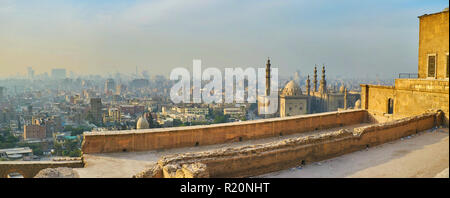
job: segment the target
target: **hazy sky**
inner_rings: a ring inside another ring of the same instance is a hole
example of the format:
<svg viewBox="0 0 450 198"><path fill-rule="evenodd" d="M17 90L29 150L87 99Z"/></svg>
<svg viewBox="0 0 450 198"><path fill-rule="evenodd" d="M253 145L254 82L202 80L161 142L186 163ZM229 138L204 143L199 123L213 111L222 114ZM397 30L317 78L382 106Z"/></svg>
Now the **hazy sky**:
<svg viewBox="0 0 450 198"><path fill-rule="evenodd" d="M203 67L263 67L267 57L271 57L274 66L278 67L281 75L291 75L295 70L300 70L302 75L312 72L314 64L326 63L328 75L395 75L400 72L417 72L418 34L418 16L428 13L438 12L449 6L447 0L379 0L375 1L349 0L307 0L145 0L0 0L0 77L5 77L19 73L25 75L27 67L32 66L36 73L50 72L51 68L65 68L78 74L113 74L117 72L133 73L137 65L141 71L148 70L151 75L158 74L168 75L173 67L192 67L192 59L199 58L203 60Z"/></svg>

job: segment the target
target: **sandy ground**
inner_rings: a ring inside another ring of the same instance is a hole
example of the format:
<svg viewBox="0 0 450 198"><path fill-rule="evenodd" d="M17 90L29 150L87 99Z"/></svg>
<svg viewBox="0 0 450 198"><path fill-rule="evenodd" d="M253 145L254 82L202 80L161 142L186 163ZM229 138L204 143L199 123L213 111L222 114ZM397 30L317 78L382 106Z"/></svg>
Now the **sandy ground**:
<svg viewBox="0 0 450 198"><path fill-rule="evenodd" d="M364 150L304 166L267 174L259 177L280 178L341 178L346 177L355 178L383 178L438 177L448 177L449 157L449 128L444 129L430 130L412 136Z"/></svg>
<svg viewBox="0 0 450 198"><path fill-rule="evenodd" d="M332 131L337 131L344 128L351 129L371 124L365 122L364 124L360 124L343 127L334 128L327 130L323 130L278 137L254 140L250 140L241 142L237 142L222 144L194 147L160 150L141 152L112 153L100 154L85 154L84 159L86 164L84 168L80 168L74 169L79 173L80 177L95 178L128 178L143 170L148 166L158 161L160 157L165 155L181 153L198 152L224 148L245 146L255 144L262 144L281 140L285 139L324 133Z"/></svg>

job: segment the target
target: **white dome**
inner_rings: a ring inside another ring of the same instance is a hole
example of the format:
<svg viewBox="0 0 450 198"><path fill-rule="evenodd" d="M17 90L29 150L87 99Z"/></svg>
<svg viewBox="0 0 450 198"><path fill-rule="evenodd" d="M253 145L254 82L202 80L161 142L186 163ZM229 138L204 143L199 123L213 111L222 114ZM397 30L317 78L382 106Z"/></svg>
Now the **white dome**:
<svg viewBox="0 0 450 198"><path fill-rule="evenodd" d="M292 80L293 81L288 82L284 88L282 92L282 95L287 96L298 96L302 95L302 92L300 86Z"/></svg>
<svg viewBox="0 0 450 198"><path fill-rule="evenodd" d="M137 124L136 128L139 129L147 129L149 128L149 124L147 120L148 119L146 119L142 116L141 116L138 121Z"/></svg>

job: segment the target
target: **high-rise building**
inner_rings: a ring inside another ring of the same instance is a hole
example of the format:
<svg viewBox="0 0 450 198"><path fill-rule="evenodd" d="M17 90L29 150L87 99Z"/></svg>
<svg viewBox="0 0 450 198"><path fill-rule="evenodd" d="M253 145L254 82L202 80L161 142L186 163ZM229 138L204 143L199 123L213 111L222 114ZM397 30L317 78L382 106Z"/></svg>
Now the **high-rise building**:
<svg viewBox="0 0 450 198"><path fill-rule="evenodd" d="M51 75L53 79L62 79L66 78L66 69L52 69L52 71Z"/></svg>
<svg viewBox="0 0 450 198"><path fill-rule="evenodd" d="M4 94L5 88L4 87L0 87L0 102L3 98L4 100Z"/></svg>
<svg viewBox="0 0 450 198"><path fill-rule="evenodd" d="M94 119L93 121L97 123L97 124L102 122L102 105L101 98L91 98L90 101L90 110Z"/></svg>
<svg viewBox="0 0 450 198"><path fill-rule="evenodd" d="M114 79L107 79L105 83L105 94L109 95L113 95L111 94L115 93L116 87Z"/></svg>
<svg viewBox="0 0 450 198"><path fill-rule="evenodd" d="M31 79L29 80L34 79L34 69L33 71L32 67L28 67L27 71L28 69L28 79Z"/></svg>

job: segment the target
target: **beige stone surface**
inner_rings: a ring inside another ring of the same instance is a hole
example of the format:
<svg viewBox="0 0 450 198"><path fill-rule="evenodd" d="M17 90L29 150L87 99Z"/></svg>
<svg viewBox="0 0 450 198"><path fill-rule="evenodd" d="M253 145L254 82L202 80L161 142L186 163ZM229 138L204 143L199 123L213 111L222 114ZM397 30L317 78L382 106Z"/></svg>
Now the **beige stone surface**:
<svg viewBox="0 0 450 198"><path fill-rule="evenodd" d="M145 169L141 172L133 176L133 178L163 178L163 171L161 167L156 163L152 164L149 167Z"/></svg>
<svg viewBox="0 0 450 198"><path fill-rule="evenodd" d="M307 115L295 116L284 118L275 118L231 123L195 126L155 129L120 131L96 132L90 132L84 133L84 137L82 145L82 150L84 154L125 152L133 152L175 148L192 147L198 145L210 145L260 139L292 134L310 132L310 131L328 129L343 126L347 126L364 122L367 116L367 111L361 110L346 110L348 111L331 112Z"/></svg>
<svg viewBox="0 0 450 198"><path fill-rule="evenodd" d="M428 59L428 54L436 54L437 61L436 68L436 77L441 79L445 77L446 66L447 66L446 54L449 53L449 11L446 11L438 13L422 16L420 17L419 40L419 57L418 61L419 69L419 78L426 78L428 69L427 66Z"/></svg>
<svg viewBox="0 0 450 198"><path fill-rule="evenodd" d="M49 168L41 170L34 178L79 178L79 177L78 173L73 170L72 168L64 167L61 167L57 168Z"/></svg>
<svg viewBox="0 0 450 198"><path fill-rule="evenodd" d="M446 169L436 175L435 178L449 178L449 168L446 168Z"/></svg>
<svg viewBox="0 0 450 198"><path fill-rule="evenodd" d="M448 128L444 128L433 132L428 131L392 142L370 148L367 150L359 151L334 158L311 164L304 166L258 176L259 177L280 178L332 178L355 177L360 178L375 177L388 178L433 177L439 173L445 174L444 169L447 169L447 179L448 177L449 153L449 137Z"/></svg>
<svg viewBox="0 0 450 198"><path fill-rule="evenodd" d="M85 168L77 168L76 170L80 175L80 177L93 178L129 178L142 172L152 166L163 156L184 153L192 153L206 151L210 151L218 149L236 148L239 147L280 141L295 138L314 135L315 134L323 134L342 129L352 130L357 127L361 127L369 125L371 123L363 123L354 125L334 128L332 129L321 130L303 133L280 136L276 137L253 140L249 140L240 142L231 142L223 144L210 145L194 147L167 149L162 149L150 151L134 152L105 153L95 154L84 154Z"/></svg>

